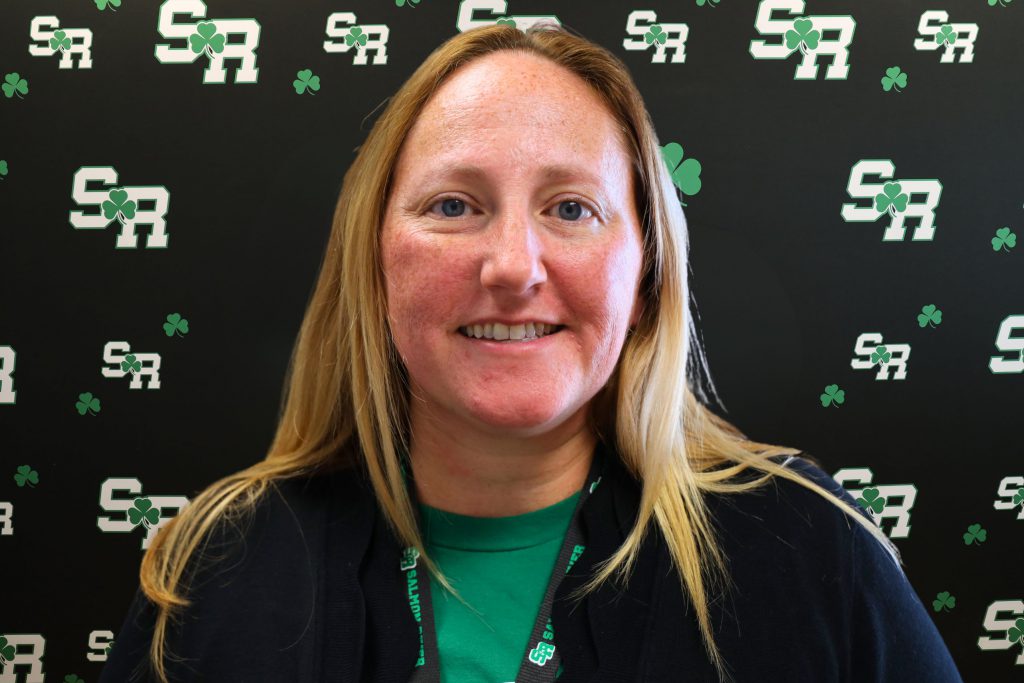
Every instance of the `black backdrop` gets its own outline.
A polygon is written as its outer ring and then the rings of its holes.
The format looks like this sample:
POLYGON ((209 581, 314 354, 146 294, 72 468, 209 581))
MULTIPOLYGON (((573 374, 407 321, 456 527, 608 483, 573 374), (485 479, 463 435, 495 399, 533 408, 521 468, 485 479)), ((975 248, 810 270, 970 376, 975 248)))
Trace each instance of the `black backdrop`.
POLYGON ((285 3, 248 0, 7 1, 0 11, 3 138, 0 142, 0 461, 0 563, 5 591, 0 607, 0 683, 95 680, 137 585, 138 564, 150 534, 207 484, 263 457, 274 429, 285 366, 321 257, 341 179, 382 104, 435 46, 458 31, 505 17, 522 26, 549 15, 617 53, 632 70, 657 127, 670 166, 676 168, 692 243, 692 284, 713 374, 730 419, 754 438, 797 446, 816 456, 876 517, 904 553, 908 574, 968 681, 1024 681, 1024 504, 1020 431, 1024 376, 1024 261, 1016 235, 1024 224, 1021 1, 695 0, 645 3, 409 0, 285 3))

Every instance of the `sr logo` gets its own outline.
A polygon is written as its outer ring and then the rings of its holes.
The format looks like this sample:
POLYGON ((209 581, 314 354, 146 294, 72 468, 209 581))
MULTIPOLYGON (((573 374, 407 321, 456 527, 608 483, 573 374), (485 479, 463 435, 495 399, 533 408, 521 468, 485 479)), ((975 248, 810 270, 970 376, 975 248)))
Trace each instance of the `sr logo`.
POLYGON ((919 221, 913 232, 912 241, 932 241, 935 231, 935 213, 944 186, 936 179, 902 179, 886 181, 895 177, 895 164, 889 159, 864 159, 852 165, 846 190, 851 199, 869 199, 867 206, 859 206, 855 203, 842 204, 841 217, 848 222, 875 222, 884 215, 891 219, 883 234, 882 242, 904 241, 906 231, 905 220, 911 218, 919 221), (867 176, 877 176, 885 182, 867 182, 867 176))
POLYGON ((144 245, 149 249, 167 248, 168 244, 166 218, 169 201, 169 192, 165 186, 118 186, 118 175, 114 167, 81 167, 74 173, 72 185, 72 198, 78 206, 97 206, 96 213, 73 210, 69 212, 69 222, 75 229, 90 230, 103 230, 114 222, 120 223, 121 227, 115 243, 115 249, 133 249, 138 247, 137 225, 146 225, 152 227, 144 245), (98 182, 109 189, 89 189, 89 184, 98 182))
POLYGON ((689 30, 688 25, 684 23, 674 23, 658 22, 656 13, 651 10, 634 10, 627 17, 626 33, 636 38, 625 38, 622 45, 625 50, 640 51, 654 47, 651 63, 665 63, 668 50, 672 51, 672 63, 685 63, 685 48, 689 30), (645 36, 651 33, 658 35, 656 39, 648 40, 645 36), (658 27, 656 32, 651 28, 656 25, 658 27))
POLYGON ((258 47, 261 29, 260 23, 254 18, 213 19, 194 22, 179 22, 174 19, 176 14, 185 14, 194 19, 205 19, 208 6, 201 0, 166 0, 159 8, 157 32, 165 39, 177 39, 183 41, 184 45, 177 47, 164 43, 155 44, 155 57, 161 64, 184 64, 193 63, 203 55, 209 61, 203 73, 203 84, 222 84, 226 82, 225 60, 239 60, 234 75, 234 83, 257 83, 258 75, 255 51, 258 47), (241 36, 241 41, 231 40, 235 36, 241 36))
POLYGON ((60 28, 60 22, 57 16, 37 16, 32 19, 30 26, 30 36, 32 40, 43 43, 42 45, 29 44, 29 53, 34 56, 47 57, 60 53, 61 57, 58 64, 59 69, 74 69, 74 57, 78 56, 78 69, 92 69, 91 50, 93 39, 92 30, 85 28, 60 28))
POLYGON ((825 80, 846 79, 849 71, 849 51, 856 25, 854 18, 848 15, 812 15, 802 16, 805 6, 804 0, 762 0, 758 7, 754 27, 761 36, 778 36, 779 42, 773 43, 763 40, 752 40, 749 47, 750 54, 756 60, 784 60, 799 50, 801 57, 794 74, 794 80, 815 80, 818 72, 818 57, 831 56, 831 61, 825 73, 825 80), (792 16, 786 18, 772 16, 778 12, 785 12, 792 16))

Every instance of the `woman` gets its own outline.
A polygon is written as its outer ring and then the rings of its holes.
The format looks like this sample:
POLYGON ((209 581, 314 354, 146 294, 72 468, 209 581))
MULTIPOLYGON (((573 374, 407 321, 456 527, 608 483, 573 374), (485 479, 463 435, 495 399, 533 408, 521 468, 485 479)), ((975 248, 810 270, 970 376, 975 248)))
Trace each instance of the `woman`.
POLYGON ((526 30, 497 25, 458 34, 435 51, 392 98, 345 177, 326 257, 296 345, 279 428, 266 460, 210 486, 162 530, 143 558, 139 589, 100 680, 490 681, 677 680, 710 681, 961 681, 931 620, 902 572, 895 547, 832 478, 793 449, 755 442, 705 408, 688 386, 701 358, 687 313, 686 223, 641 98, 624 65, 607 51, 556 25, 526 30))

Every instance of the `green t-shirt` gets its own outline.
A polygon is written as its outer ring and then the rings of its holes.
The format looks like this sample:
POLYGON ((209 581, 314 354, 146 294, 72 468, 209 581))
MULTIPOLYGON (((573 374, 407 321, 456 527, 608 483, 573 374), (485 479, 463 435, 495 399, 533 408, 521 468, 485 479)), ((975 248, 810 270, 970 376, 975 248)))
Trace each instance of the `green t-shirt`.
POLYGON ((579 492, 551 506, 521 515, 496 518, 481 518, 445 512, 420 503, 424 538, 427 549, 457 590, 480 614, 475 614, 431 578, 431 592, 442 682, 480 681, 486 683, 503 683, 514 681, 525 655, 533 626, 578 498, 579 492))

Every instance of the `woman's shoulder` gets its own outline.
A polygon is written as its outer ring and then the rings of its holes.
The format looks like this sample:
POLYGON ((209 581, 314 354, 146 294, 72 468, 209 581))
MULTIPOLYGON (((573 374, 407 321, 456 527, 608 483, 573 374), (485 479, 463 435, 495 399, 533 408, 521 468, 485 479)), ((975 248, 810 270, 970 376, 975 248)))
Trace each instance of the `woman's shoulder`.
MULTIPOLYGON (((173 657, 183 657, 183 662, 168 662, 172 680, 243 680, 247 670, 254 680, 311 680, 304 669, 310 665, 327 584, 326 535, 355 536, 366 531, 360 517, 366 514, 366 485, 356 470, 341 469, 278 480, 268 486, 244 515, 218 519, 186 564, 185 583, 180 590, 191 603, 168 623, 167 647, 173 657), (265 657, 252 657, 254 652, 273 653, 265 657)), ((136 590, 99 681, 151 681, 145 665, 158 611, 139 586, 136 590)))

